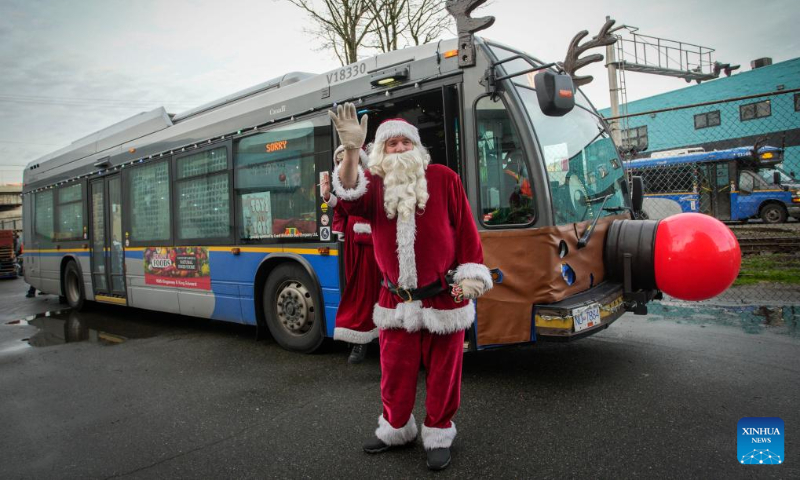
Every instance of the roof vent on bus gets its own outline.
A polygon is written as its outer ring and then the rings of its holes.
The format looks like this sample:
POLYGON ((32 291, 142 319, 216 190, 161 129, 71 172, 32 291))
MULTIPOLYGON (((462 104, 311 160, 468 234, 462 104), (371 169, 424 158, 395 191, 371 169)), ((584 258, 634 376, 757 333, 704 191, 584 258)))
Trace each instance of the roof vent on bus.
POLYGON ((764 57, 757 59, 750 61, 751 69, 757 69, 763 67, 772 65, 772 58, 770 57, 764 57))

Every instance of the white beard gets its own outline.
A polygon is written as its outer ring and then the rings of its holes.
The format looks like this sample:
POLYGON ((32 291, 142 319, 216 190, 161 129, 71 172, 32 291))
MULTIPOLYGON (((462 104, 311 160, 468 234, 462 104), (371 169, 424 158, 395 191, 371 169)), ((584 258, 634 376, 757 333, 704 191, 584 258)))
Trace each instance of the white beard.
POLYGON ((424 147, 415 147, 411 150, 398 154, 382 154, 382 147, 379 152, 374 151, 370 156, 369 168, 372 173, 383 178, 384 190, 384 208, 388 218, 393 220, 399 213, 401 220, 408 220, 415 212, 417 208, 424 209, 429 197, 425 175, 425 170, 429 162, 429 157, 424 147))

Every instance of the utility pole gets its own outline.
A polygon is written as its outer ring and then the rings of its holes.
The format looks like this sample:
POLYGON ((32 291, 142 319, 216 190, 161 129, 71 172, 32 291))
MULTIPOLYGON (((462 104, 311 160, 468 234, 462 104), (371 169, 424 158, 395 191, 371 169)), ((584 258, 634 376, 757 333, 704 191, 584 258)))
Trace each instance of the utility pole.
MULTIPOLYGON (((606 45, 606 65, 608 73, 610 99, 611 117, 615 118, 619 116, 619 90, 617 72, 616 59, 615 44, 606 45)), ((612 120, 608 122, 612 133, 612 139, 617 146, 621 145, 621 134, 619 126, 619 120, 612 120)), ((606 22, 611 18, 607 15, 606 22)))

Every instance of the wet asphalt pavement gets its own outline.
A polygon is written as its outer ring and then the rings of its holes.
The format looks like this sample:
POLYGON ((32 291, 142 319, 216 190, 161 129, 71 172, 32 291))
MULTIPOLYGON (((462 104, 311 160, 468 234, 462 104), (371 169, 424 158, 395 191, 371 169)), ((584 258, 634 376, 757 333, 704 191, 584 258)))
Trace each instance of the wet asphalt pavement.
MULTIPOLYGON (((256 342, 252 328, 186 317, 101 305, 84 314, 66 311, 53 295, 24 299, 26 286, 22 280, 0 281, 0 478, 603 478, 800 478, 800 328, 797 315, 769 326, 721 322, 712 315, 624 317, 605 331, 572 344, 551 344, 467 354, 464 367, 461 409, 455 419, 459 433, 454 445, 452 466, 439 474, 427 472, 422 445, 371 457, 361 452, 360 443, 373 433, 380 409, 378 356, 374 347, 363 365, 347 365, 347 348, 330 342, 312 356, 287 353, 271 340, 256 342), (737 463, 736 422, 743 416, 778 416, 785 421, 785 461, 780 466, 747 466, 737 463)), ((421 382, 415 418, 425 418, 421 382)))

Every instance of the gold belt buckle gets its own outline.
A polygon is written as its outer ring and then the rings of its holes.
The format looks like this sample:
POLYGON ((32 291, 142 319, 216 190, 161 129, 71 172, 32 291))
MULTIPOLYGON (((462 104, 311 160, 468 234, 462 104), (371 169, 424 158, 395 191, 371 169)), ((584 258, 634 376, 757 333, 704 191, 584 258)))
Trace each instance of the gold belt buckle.
POLYGON ((413 302, 413 298, 411 293, 408 289, 402 288, 404 289, 398 289, 399 297, 400 295, 401 299, 403 298, 404 294, 408 296, 408 299, 406 299, 402 300, 406 303, 410 303, 413 302))

